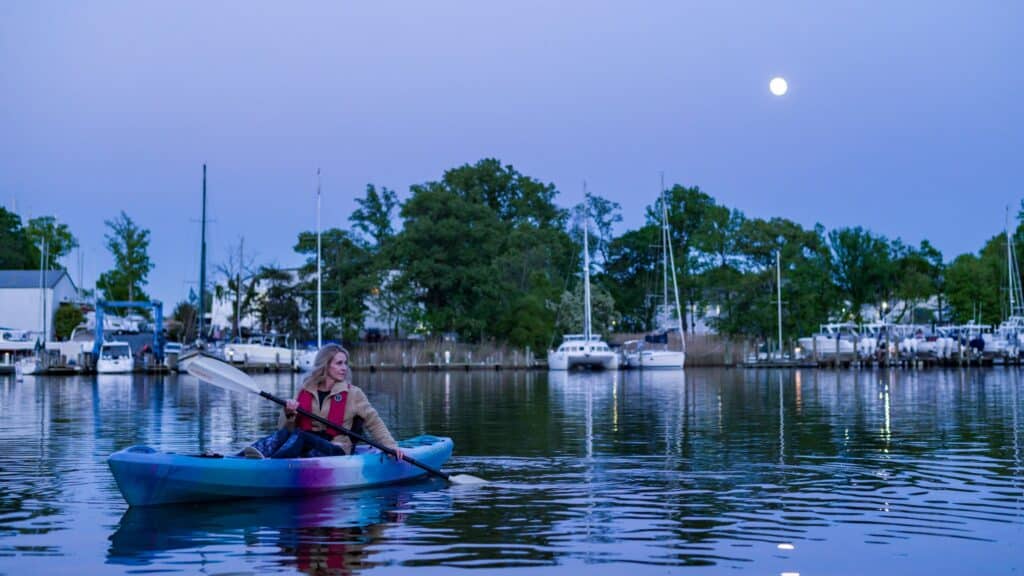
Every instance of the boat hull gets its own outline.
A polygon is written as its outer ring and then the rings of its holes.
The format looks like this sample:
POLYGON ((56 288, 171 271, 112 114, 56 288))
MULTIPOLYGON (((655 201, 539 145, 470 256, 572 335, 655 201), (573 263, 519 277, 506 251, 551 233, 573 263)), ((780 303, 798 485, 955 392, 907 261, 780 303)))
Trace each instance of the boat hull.
POLYGON ((629 368, 642 369, 683 369, 685 362, 685 353, 680 351, 662 350, 654 350, 650 351, 643 351, 626 354, 624 362, 625 366, 629 368))
MULTIPOLYGON (((250 498, 285 497, 403 482, 424 476, 426 471, 405 461, 398 462, 374 449, 362 450, 351 456, 284 459, 249 459, 241 457, 207 457, 160 452, 145 446, 133 446, 110 455, 108 462, 119 489, 127 502, 133 506, 150 506, 176 503, 250 498)), ((400 443, 405 453, 426 464, 438 468, 446 462, 452 453, 453 443, 448 437, 419 436, 400 443)))

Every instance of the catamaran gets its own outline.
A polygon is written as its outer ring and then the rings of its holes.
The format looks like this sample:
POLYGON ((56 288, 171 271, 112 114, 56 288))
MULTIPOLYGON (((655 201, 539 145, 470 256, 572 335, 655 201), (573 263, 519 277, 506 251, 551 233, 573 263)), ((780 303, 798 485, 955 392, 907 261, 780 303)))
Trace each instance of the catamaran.
POLYGON ((585 193, 587 211, 583 228, 584 241, 583 254, 584 298, 584 334, 565 334, 562 344, 555 350, 548 350, 548 370, 594 369, 599 370, 617 370, 619 366, 619 356, 602 340, 600 335, 591 332, 591 313, 588 230, 589 220, 589 197, 585 193))

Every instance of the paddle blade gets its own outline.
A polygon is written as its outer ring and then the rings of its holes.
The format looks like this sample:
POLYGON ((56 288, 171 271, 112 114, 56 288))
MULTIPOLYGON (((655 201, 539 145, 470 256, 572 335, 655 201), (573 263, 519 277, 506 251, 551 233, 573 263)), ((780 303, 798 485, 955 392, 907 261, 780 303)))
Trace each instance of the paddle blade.
POLYGON ((447 480, 454 485, 467 485, 487 483, 487 480, 468 474, 456 474, 452 475, 448 475, 447 480))
POLYGON ((260 391, 255 382, 250 376, 221 360, 205 355, 197 355, 178 362, 184 365, 186 371, 193 376, 207 383, 232 391, 255 394, 259 395, 260 391))

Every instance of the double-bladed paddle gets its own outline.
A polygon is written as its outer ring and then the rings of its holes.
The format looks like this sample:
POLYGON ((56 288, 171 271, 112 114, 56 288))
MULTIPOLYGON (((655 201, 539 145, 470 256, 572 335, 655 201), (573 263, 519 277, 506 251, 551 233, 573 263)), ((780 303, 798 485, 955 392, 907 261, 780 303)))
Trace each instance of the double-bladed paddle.
MULTIPOLYGON (((201 353, 195 353, 179 360, 179 364, 184 366, 188 373, 205 382, 228 390, 258 395, 282 406, 286 406, 286 401, 269 393, 259 389, 255 381, 249 375, 217 358, 201 353)), ((374 447, 396 458, 396 451, 371 440, 365 436, 303 409, 297 408, 298 413, 359 441, 374 447)), ((403 453, 401 459, 453 484, 467 484, 482 483, 487 481, 477 477, 466 474, 451 475, 403 453)))

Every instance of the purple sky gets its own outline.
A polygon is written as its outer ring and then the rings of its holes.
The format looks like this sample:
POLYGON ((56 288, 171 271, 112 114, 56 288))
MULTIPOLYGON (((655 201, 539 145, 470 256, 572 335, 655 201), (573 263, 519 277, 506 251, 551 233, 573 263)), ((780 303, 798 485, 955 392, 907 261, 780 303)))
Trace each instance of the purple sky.
MULTIPOLYGON (((1021 153, 1024 149, 1024 3, 1016 1, 600 2, 596 1, 434 2, 41 2, 10 0, 0 5, 0 204, 27 217, 52 214, 70 226, 82 245, 86 286, 113 263, 103 243, 104 222, 122 210, 152 232, 150 294, 171 304, 184 298, 197 277, 201 163, 209 164, 210 270, 242 236, 259 263, 298 264, 292 249, 298 233, 315 227, 315 170, 323 168, 323 226, 349 227, 347 219, 368 182, 393 188, 406 199, 409 185, 439 178, 445 169, 492 156, 558 188, 562 207, 578 203, 584 178, 592 191, 622 204, 623 231, 641 225, 644 208, 657 196, 659 170, 667 181, 699 186, 722 203, 754 217, 779 216, 830 228, 856 225, 915 244, 927 237, 949 258, 974 250, 1003 226, 1005 205, 1017 206, 1024 193, 1021 153), (785 75, 791 92, 781 99, 768 93, 768 80, 785 75)), ((77 256, 65 260, 77 282, 77 256)))

